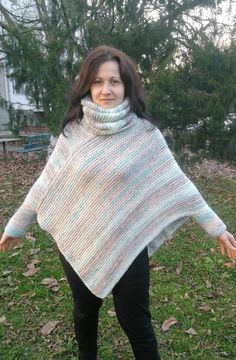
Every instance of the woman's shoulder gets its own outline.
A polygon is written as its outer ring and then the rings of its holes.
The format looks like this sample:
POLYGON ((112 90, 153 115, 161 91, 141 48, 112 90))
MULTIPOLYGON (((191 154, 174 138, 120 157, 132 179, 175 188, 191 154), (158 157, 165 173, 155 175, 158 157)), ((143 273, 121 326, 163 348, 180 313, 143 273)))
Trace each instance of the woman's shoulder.
POLYGON ((138 121, 140 125, 143 129, 144 130, 151 134, 152 135, 153 133, 155 137, 156 136, 158 135, 163 137, 163 136, 160 130, 157 125, 152 123, 152 122, 145 118, 138 118, 139 121, 138 121))
POLYGON ((151 123, 150 121, 144 118, 139 118, 139 121, 138 121, 140 129, 140 135, 143 134, 146 138, 150 145, 154 146, 157 150, 164 149, 168 149, 169 148, 165 138, 161 131, 156 124, 151 123))
POLYGON ((77 121, 70 121, 70 122, 66 124, 63 130, 63 131, 65 135, 69 135, 75 131, 78 127, 78 125, 77 121))

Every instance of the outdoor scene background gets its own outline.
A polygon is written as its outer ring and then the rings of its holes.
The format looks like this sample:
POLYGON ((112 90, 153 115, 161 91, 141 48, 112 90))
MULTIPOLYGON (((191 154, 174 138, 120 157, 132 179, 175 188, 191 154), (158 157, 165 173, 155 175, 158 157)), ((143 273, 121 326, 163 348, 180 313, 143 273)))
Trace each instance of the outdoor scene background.
MULTIPOLYGON (((137 64, 145 89, 149 113, 159 119, 159 124, 173 150, 180 151, 187 156, 195 155, 210 156, 235 162, 236 146, 236 119, 235 114, 236 92, 236 7, 234 1, 198 0, 191 1, 153 0, 89 0, 19 0, 15 1, 3 0, 0 4, 0 23, 2 30, 0 37, 1 64, 9 69, 8 73, 19 89, 23 86, 29 99, 41 112, 40 122, 48 125, 51 131, 56 134, 59 130, 59 125, 68 107, 68 98, 72 82, 79 72, 81 62, 89 50, 101 44, 111 45, 125 51, 137 64)), ((24 118, 14 111, 10 114, 10 125, 16 131, 23 126, 24 118)), ((10 105, 1 101, 6 107, 10 105)))
MULTIPOLYGON (((179 162, 213 210, 222 218, 230 232, 236 234, 235 214, 236 210, 236 115, 236 8, 235 1, 199 0, 88 0, 0 0, 0 131, 3 111, 9 114, 9 129, 14 137, 27 125, 34 124, 41 132, 48 128, 55 136, 59 131, 59 125, 67 109, 70 90, 74 79, 79 73, 81 63, 88 51, 98 45, 105 44, 114 46, 126 52, 137 64, 145 90, 149 113, 158 119, 160 128, 179 162), (2 90, 3 74, 7 74, 15 92, 12 104, 2 90), (22 101, 25 93, 31 104, 22 101), (14 100, 19 106, 14 107, 14 100)), ((191 220, 150 259, 150 303, 153 323, 163 360, 211 360, 236 359, 236 331, 235 327, 236 305, 236 271, 235 262, 220 254, 216 240, 211 238, 196 224, 191 220)), ((30 227, 20 246, 0 256, 0 360, 78 360, 78 352, 73 329, 71 293, 58 257, 56 243, 36 224, 30 227)), ((2 233, 9 219, 20 206, 29 190, 45 166, 45 153, 13 154, 0 152, 0 229, 2 233)), ((133 360, 132 351, 128 341, 117 321, 112 297, 108 296, 104 301, 99 317, 98 357, 103 360, 133 360)))

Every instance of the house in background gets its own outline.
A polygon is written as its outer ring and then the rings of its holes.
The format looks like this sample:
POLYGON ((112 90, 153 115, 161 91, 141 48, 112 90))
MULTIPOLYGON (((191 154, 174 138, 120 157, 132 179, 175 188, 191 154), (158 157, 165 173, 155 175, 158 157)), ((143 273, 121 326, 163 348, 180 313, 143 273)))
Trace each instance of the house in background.
MULTIPOLYGON (((17 88, 15 85, 15 80, 9 79, 7 75, 9 74, 10 70, 5 67, 1 63, 0 72, 0 96, 7 105, 7 108, 10 104, 14 110, 21 110, 21 126, 35 125, 39 122, 38 120, 42 117, 43 113, 41 109, 38 109, 30 103, 25 94, 25 87, 17 88)), ((1 107, 1 101, 0 104, 0 131, 8 131, 15 127, 12 123, 8 111, 5 107, 1 107)), ((15 6, 19 5, 17 0, 0 0, 0 3, 6 7, 10 11, 14 10, 15 6)), ((30 4, 30 0, 26 0, 25 4, 27 3, 30 4)), ((0 32, 2 33, 4 31, 0 26, 0 32)), ((2 14, 0 14, 1 19, 3 20, 2 14)), ((26 11, 23 6, 22 11, 26 11)))
MULTIPOLYGON (((0 131, 8 130, 9 119, 9 115, 7 110, 2 107, 0 107, 0 131)), ((0 95, 5 101, 7 98, 7 80, 3 70, 1 70, 0 73, 0 95)))
MULTIPOLYGON (((8 78, 7 75, 7 71, 5 67, 0 70, 0 95, 3 99, 9 105, 11 104, 14 110, 20 110, 23 118, 23 125, 29 125, 34 123, 38 116, 41 112, 31 105, 25 94, 25 90, 24 86, 18 89, 17 89, 15 85, 15 81, 8 78)), ((9 114, 7 109, 0 107, 0 131, 6 131, 11 130, 11 123, 9 114)))

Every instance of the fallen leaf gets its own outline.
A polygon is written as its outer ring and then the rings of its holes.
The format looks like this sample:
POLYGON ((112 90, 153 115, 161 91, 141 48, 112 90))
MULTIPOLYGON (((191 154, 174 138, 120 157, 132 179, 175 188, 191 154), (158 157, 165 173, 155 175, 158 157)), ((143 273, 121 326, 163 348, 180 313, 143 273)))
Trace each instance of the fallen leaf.
POLYGON ((177 266, 176 269, 176 274, 179 275, 180 274, 182 270, 183 263, 184 262, 180 261, 177 266))
POLYGON ((36 267, 34 266, 40 263, 40 260, 38 259, 33 259, 27 264, 27 268, 29 269, 33 269, 36 267))
MULTIPOLYGON (((20 254, 20 251, 16 251, 18 252, 15 252, 8 257, 10 258, 14 257, 20 254)), ((14 248, 15 248, 15 247, 14 246, 14 248)))
POLYGON ((155 264, 154 262, 150 260, 149 263, 149 268, 151 269, 156 266, 156 262, 155 264))
POLYGON ((186 292, 184 295, 184 299, 190 299, 190 297, 188 293, 186 292))
POLYGON ((41 284, 48 286, 46 287, 51 287, 57 285, 58 285, 58 281, 54 278, 44 278, 41 282, 41 284))
POLYGON ((207 288, 211 288, 212 287, 211 283, 207 280, 205 281, 206 287, 207 288))
POLYGON ((3 324, 7 321, 6 317, 5 316, 1 316, 0 319, 0 323, 3 324))
POLYGON ((51 344, 50 348, 51 350, 54 354, 59 352, 61 350, 61 346, 58 344, 51 344))
POLYGON ((176 318, 174 317, 172 317, 164 321, 161 328, 163 332, 164 330, 164 332, 168 330, 169 330, 170 327, 178 322, 176 318))
POLYGON ((159 271, 163 270, 165 267, 163 266, 156 266, 151 269, 156 272, 159 271))
POLYGON ((30 269, 26 272, 21 274, 23 275, 26 276, 31 276, 38 272, 40 270, 37 268, 32 268, 34 269, 30 269))
POLYGON ((50 334, 54 329, 58 323, 58 321, 51 321, 47 322, 42 328, 41 331, 42 335, 44 335, 45 336, 50 334))
POLYGON ((49 290, 56 292, 59 290, 58 281, 54 278, 46 278, 41 281, 41 284, 45 285, 49 290))
POLYGON ((32 259, 31 262, 32 264, 36 265, 40 263, 40 260, 36 258, 34 259, 32 259))
POLYGON ((233 308, 232 311, 228 312, 227 316, 228 318, 232 318, 235 319, 236 313, 236 312, 233 308))
POLYGON ((186 334, 193 335, 197 335, 197 332, 192 328, 190 328, 184 332, 188 333, 186 334))
POLYGON ((6 276, 12 273, 12 271, 6 270, 2 272, 2 276, 6 276))
POLYGON ((25 293, 20 296, 24 298, 26 297, 27 298, 31 298, 35 296, 37 294, 34 292, 27 292, 29 293, 25 293))
POLYGON ((59 291, 59 286, 52 286, 54 287, 50 287, 49 290, 55 292, 59 291))
POLYGON ((7 280, 7 284, 11 286, 13 285, 13 284, 12 280, 11 275, 8 275, 6 279, 7 280))
POLYGON ((210 328, 207 332, 207 333, 209 336, 213 333, 212 332, 210 328))
POLYGON ((25 238, 31 242, 35 242, 36 240, 36 238, 31 234, 33 233, 27 232, 25 236, 25 238))
POLYGON ((204 312, 209 312, 211 310, 210 306, 206 305, 202 305, 198 307, 198 309, 204 312))
POLYGON ((224 266, 230 268, 235 266, 235 261, 232 261, 224 263, 224 266))
POLYGON ((36 254, 40 251, 40 248, 36 248, 34 249, 30 249, 28 255, 30 256, 36 254))
POLYGON ((233 201, 235 197, 232 195, 227 195, 225 198, 225 199, 224 203, 231 202, 233 201))
POLYGON ((110 317, 115 317, 116 316, 116 312, 114 310, 110 309, 111 310, 107 310, 109 311, 107 312, 110 317))

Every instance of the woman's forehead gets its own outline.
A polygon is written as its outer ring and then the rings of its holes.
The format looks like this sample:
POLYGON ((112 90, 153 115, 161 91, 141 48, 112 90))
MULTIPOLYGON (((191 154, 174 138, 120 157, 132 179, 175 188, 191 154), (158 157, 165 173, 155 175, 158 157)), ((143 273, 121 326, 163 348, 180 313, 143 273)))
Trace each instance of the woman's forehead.
POLYGON ((110 61, 103 62, 98 68, 95 74, 96 77, 120 77, 120 71, 118 62, 114 60, 108 60, 110 61))

